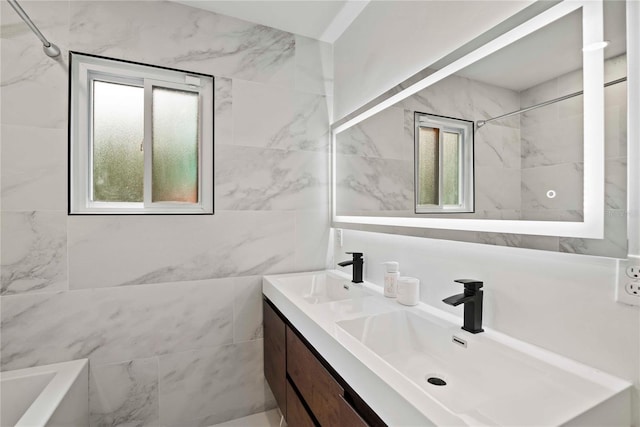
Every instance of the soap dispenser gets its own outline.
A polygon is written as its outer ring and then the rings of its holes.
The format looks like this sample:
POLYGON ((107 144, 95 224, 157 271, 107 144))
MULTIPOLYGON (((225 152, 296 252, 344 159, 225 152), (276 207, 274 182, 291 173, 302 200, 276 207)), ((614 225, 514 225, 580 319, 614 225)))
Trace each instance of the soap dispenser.
POLYGON ((394 298, 397 296, 397 292, 398 280, 400 276, 399 267, 399 262, 389 261, 381 264, 386 265, 386 272, 384 276, 384 295, 387 297, 394 298))

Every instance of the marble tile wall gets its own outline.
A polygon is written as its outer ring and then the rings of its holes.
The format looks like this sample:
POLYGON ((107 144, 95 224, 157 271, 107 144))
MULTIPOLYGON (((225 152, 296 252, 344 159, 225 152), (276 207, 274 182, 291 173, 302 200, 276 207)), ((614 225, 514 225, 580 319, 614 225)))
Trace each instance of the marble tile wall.
POLYGON ((29 1, 22 5, 43 32, 64 51, 59 61, 45 57, 37 40, 4 1, 1 6, 1 190, 1 321, 0 360, 2 371, 85 357, 90 359, 91 426, 206 426, 273 407, 275 403, 262 375, 261 275, 324 268, 329 258, 328 237, 329 171, 328 136, 332 99, 332 46, 308 38, 178 4, 155 1, 29 1), (215 76, 215 216, 67 216, 67 69, 70 50, 207 73, 215 76))
MULTIPOLYGON (((517 92, 457 76, 451 76, 379 113, 338 135, 337 140, 337 213, 348 215, 414 216, 414 112, 421 112, 474 121, 519 109, 519 96, 517 92)), ((476 214, 455 214, 460 217, 483 218, 502 217, 506 211, 518 211, 521 205, 520 172, 520 125, 518 120, 511 119, 475 130, 476 214)))
MULTIPOLYGON (((557 220, 578 221, 582 220, 583 154, 583 130, 582 97, 580 96, 524 113, 520 117, 522 137, 522 218, 533 220, 557 220), (546 197, 547 190, 554 190, 557 194, 555 198, 546 197)), ((624 258, 627 254, 626 213, 626 82, 605 88, 605 239, 554 238, 557 249, 564 252, 624 258)), ((521 106, 525 107, 583 89, 581 70, 558 77, 521 92, 521 106)), ((605 61, 605 82, 626 76, 626 54, 605 61)))
MULTIPOLYGON (((337 213, 345 215, 388 216, 413 216, 414 195, 413 156, 414 111, 423 112, 477 121, 484 118, 493 117, 582 89, 581 74, 578 70, 520 92, 514 91, 457 76, 451 76, 394 106, 379 113, 337 136, 337 213), (403 119, 404 135, 399 135, 398 126, 403 119)), ((475 130, 475 157, 476 213, 455 215, 459 218, 518 219, 542 221, 583 221, 583 140, 582 99, 578 97, 495 122, 475 130), (552 188, 558 195, 549 199, 545 193, 552 188)), ((605 89, 605 182, 606 214, 604 239, 584 239, 486 233, 461 232, 396 228, 393 233, 470 242, 613 257, 626 257, 626 82, 605 89)), ((610 81, 625 76, 626 59, 624 55, 605 61, 605 80, 610 81)), ((389 232, 389 228, 355 227, 348 224, 339 224, 347 228, 389 232)))

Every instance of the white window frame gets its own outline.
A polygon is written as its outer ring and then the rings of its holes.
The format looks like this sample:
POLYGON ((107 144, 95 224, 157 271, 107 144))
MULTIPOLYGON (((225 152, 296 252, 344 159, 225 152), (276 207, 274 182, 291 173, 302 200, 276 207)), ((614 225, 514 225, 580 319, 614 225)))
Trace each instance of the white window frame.
POLYGON ((470 121, 417 112, 413 116, 415 125, 414 138, 415 160, 414 164, 415 186, 415 213, 474 213, 474 123, 470 121), (439 204, 418 204, 420 187, 419 170, 420 160, 419 151, 420 135, 419 128, 426 127, 439 130, 438 153, 439 158, 438 179, 438 194, 439 204), (443 195, 443 179, 443 152, 442 148, 443 132, 459 134, 459 174, 458 187, 460 204, 452 205, 446 205, 442 203, 443 195))
POLYGON ((213 214, 213 76, 129 62, 72 52, 71 57, 70 90, 70 119, 69 214, 213 214), (144 160, 144 201, 140 203, 122 202, 93 202, 92 168, 93 84, 95 80, 111 83, 124 84, 144 88, 144 138, 143 142, 144 160), (198 203, 174 202, 151 202, 152 190, 152 91, 154 86, 197 93, 199 98, 198 149, 198 203))

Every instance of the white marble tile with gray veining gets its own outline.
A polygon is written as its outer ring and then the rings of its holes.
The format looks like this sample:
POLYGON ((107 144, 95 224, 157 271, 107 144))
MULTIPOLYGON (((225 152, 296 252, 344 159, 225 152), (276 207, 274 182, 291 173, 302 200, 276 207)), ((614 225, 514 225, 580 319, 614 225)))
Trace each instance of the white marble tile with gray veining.
POLYGON ((331 99, 324 96, 299 92, 270 85, 234 80, 233 88, 234 130, 235 145, 293 150, 323 151, 328 152, 329 142, 329 134, 328 103, 331 99))
POLYGON ((245 277, 235 278, 233 286, 234 286, 234 343, 237 343, 259 339, 263 337, 262 320, 262 276, 251 276, 245 277))
POLYGON ((625 53, 618 56, 611 58, 605 60, 604 67, 604 76, 605 82, 612 81, 627 76, 627 62, 626 53, 625 53))
POLYGON ((521 235, 521 247, 524 248, 541 250, 554 251, 556 252, 559 251, 559 237, 553 236, 543 236, 525 235, 521 235))
POLYGON ((209 349, 160 356, 160 421, 163 426, 172 427, 200 426, 205 419, 211 424, 222 422, 234 417, 245 416, 272 406, 273 398, 264 379, 262 340, 256 340, 209 349))
POLYGON ((627 82, 605 88, 605 154, 607 158, 621 157, 625 157, 627 152, 627 82))
POLYGON ((624 210, 627 206, 627 158, 618 158, 616 159, 609 159, 605 161, 605 205, 606 209, 615 210, 624 210))
POLYGON ((159 426, 158 371, 158 359, 154 358, 134 360, 122 363, 106 365, 98 365, 92 364, 89 386, 90 420, 90 427, 141 426, 159 426))
POLYGON ((289 151, 265 148, 221 145, 217 147, 215 163, 215 207, 224 210, 273 210, 312 209, 324 207, 327 202, 326 190, 329 180, 329 159, 327 153, 308 151, 289 151))
POLYGON ((485 167, 475 167, 475 204, 476 210, 484 211, 519 210, 521 206, 521 198, 520 185, 521 173, 520 169, 485 167))
POLYGON ((291 271, 294 263, 294 229, 295 213, 278 211, 217 211, 215 215, 195 216, 169 216, 141 217, 137 216, 85 217, 77 216, 69 218, 69 257, 70 285, 72 289, 184 281, 236 276, 258 275, 291 271))
POLYGON ((308 271, 323 270, 329 265, 332 255, 330 248, 330 234, 328 231, 330 227, 330 219, 329 202, 323 209, 309 210, 296 210, 296 238, 295 271, 308 271))
POLYGON ((8 295, 35 292, 64 290, 68 288, 67 275, 67 217, 65 212, 3 212, 1 220, 2 239, 1 244, 2 253, 1 262, 2 269, 1 276, 1 283, 2 295, 8 295))
POLYGON ((233 144, 234 139, 233 130, 233 104, 232 89, 233 83, 231 79, 220 77, 215 77, 214 98, 214 140, 216 145, 223 144, 233 144))
POLYGON ((61 129, 52 129, 6 125, 2 125, 1 132, 2 150, 1 169, 2 211, 66 211, 67 205, 67 132, 61 129))
POLYGON ((2 79, 0 84, 2 93, 1 101, 2 111, 1 124, 42 127, 62 129, 67 127, 67 83, 68 79, 67 66, 67 56, 63 46, 59 46, 64 51, 58 59, 53 59, 43 54, 41 45, 36 39, 27 45, 21 41, 3 40, 0 48, 2 57, 1 71, 2 79))
MULTIPOLYGON (((557 102, 558 108, 558 119, 562 121, 574 119, 579 118, 583 115, 584 111, 584 96, 577 96, 561 101, 557 102)), ((563 95, 563 92, 560 93, 563 95)))
MULTIPOLYGON (((558 85, 558 80, 556 77, 545 82, 540 83, 535 86, 531 87, 520 92, 520 108, 524 108, 556 98, 559 92, 558 85)), ((555 111, 556 115, 553 117, 557 117, 557 109, 542 107, 544 108, 532 110, 533 111, 555 111)), ((550 107, 557 104, 551 104, 550 107)))
MULTIPOLYGON (((29 1, 21 5, 25 11, 42 32, 50 36, 50 38, 58 43, 65 43, 68 37, 68 1, 53 2, 44 0, 46 1, 29 1)), ((0 6, 0 36, 3 42, 7 40, 23 40, 41 46, 34 37, 33 33, 7 2, 3 2, 0 6)))
POLYGON ((45 35, 61 49, 62 53, 58 58, 54 59, 43 54, 42 45, 7 2, 1 3, 1 24, 2 42, 0 49, 2 57, 0 78, 2 113, 2 124, 9 124, 56 128, 65 128, 67 121, 67 49, 69 29, 68 2, 30 1, 21 5, 30 17, 45 35))
POLYGON ((564 237, 560 237, 560 251, 562 252, 619 258, 626 258, 628 252, 627 241, 627 212, 623 210, 605 210, 604 224, 605 234, 603 239, 570 238, 564 237))
POLYGON ((524 116, 521 121, 522 151, 522 168, 530 168, 572 162, 582 162, 584 157, 584 138, 583 117, 580 115, 575 117, 543 123, 530 120, 524 116))
MULTIPOLYGON (((141 62, 148 62, 148 57, 141 55, 142 51, 141 41, 145 28, 162 16, 163 4, 158 2, 120 2, 98 1, 71 1, 69 8, 70 19, 69 36, 69 42, 70 50, 90 54, 94 54, 117 59, 126 59, 141 62)), ((165 31, 161 31, 156 34, 161 45, 164 44, 167 33, 167 27, 165 31)))
POLYGON ((522 170, 522 210, 531 210, 548 209, 553 210, 583 210, 583 180, 584 170, 582 163, 567 163, 558 165, 532 168, 522 170))
POLYGON ((583 75, 583 69, 578 69, 559 76, 557 78, 557 83, 558 93, 560 96, 577 92, 584 90, 583 75))
POLYGON ((170 2, 111 2, 75 1, 71 3, 71 46, 75 50, 233 78, 281 84, 292 87, 294 83, 295 51, 295 38, 293 34, 230 17, 170 2))
POLYGON ((490 167, 520 169, 521 165, 521 147, 520 130, 516 128, 493 124, 489 124, 476 130, 474 137, 474 164, 478 167, 490 167))
POLYGON ((500 246, 517 247, 522 247, 522 236, 517 234, 499 233, 490 233, 478 232, 477 235, 477 242, 483 244, 487 244, 500 246))
POLYGON ((295 73, 295 88, 301 91, 330 96, 333 96, 333 46, 329 43, 298 35, 295 35, 295 60, 296 64, 295 73))
POLYGON ((394 107, 390 107, 365 120, 337 135, 336 142, 336 152, 340 154, 356 155, 362 157, 372 157, 390 159, 408 160, 407 156, 408 152, 405 148, 404 127, 404 110, 394 107))
POLYGON ((473 95, 471 92, 472 81, 466 78, 452 75, 401 101, 394 106, 412 111, 474 121, 479 119, 475 115, 473 103, 473 95))
POLYGON ((406 210, 413 210, 414 205, 413 176, 413 163, 401 160, 341 155, 336 159, 336 173, 337 211, 339 215, 346 215, 353 211, 406 210))
POLYGON ((403 153, 401 158, 412 161, 414 160, 415 146, 415 114, 413 111, 404 109, 403 137, 401 145, 401 152, 403 153))
MULTIPOLYGON (((513 90, 481 82, 473 80, 469 80, 469 91, 471 92, 474 116, 466 119, 475 121, 484 120, 506 114, 520 109, 520 94, 513 90)), ((520 128, 518 115, 492 122, 492 124, 507 127, 520 128)))
POLYGON ((605 157, 608 158, 622 157, 626 156, 627 150, 627 114, 626 107, 618 106, 608 106, 605 110, 605 157))
POLYGON ((231 343, 233 339, 233 278, 126 287, 11 296, 1 298, 2 310, 2 323, 1 352, 3 370, 8 370, 88 357, 92 364, 105 364, 151 357, 157 355, 231 343))

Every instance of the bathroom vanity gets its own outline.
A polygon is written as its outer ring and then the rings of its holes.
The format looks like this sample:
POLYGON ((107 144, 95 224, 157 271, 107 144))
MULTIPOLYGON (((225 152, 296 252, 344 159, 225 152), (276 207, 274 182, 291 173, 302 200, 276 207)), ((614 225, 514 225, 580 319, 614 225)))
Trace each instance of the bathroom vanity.
POLYGON ((265 376, 289 425, 298 426, 458 425, 615 426, 631 425, 630 383, 589 367, 486 328, 484 333, 472 334, 461 329, 461 319, 422 303, 415 307, 405 307, 381 295, 382 288, 367 282, 355 286, 345 274, 335 271, 267 276, 263 277, 264 347, 265 376))
POLYGON ((321 425, 359 427, 385 425, 379 418, 334 370, 265 296, 263 303, 264 331, 264 356, 265 376, 273 392, 279 407, 291 426, 314 426, 314 418, 321 425))

